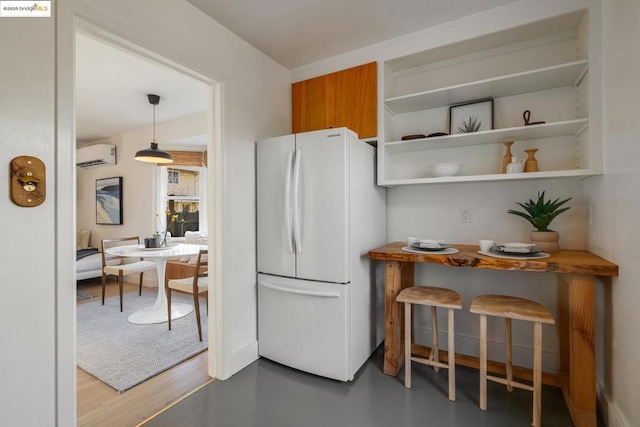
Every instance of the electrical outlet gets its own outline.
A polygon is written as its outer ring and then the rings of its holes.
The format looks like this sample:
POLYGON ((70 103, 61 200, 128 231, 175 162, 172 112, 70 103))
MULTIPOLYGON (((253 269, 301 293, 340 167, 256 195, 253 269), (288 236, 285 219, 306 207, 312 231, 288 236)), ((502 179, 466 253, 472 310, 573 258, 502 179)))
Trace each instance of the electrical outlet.
POLYGON ((470 223, 471 221, 471 209, 469 208, 460 208, 460 222, 465 223, 470 223))

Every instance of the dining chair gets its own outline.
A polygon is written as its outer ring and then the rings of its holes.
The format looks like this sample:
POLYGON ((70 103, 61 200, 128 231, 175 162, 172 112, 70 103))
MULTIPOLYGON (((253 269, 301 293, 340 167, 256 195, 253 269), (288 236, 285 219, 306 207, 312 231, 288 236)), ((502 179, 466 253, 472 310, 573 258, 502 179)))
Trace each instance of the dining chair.
POLYGON ((140 245, 140 240, 139 236, 109 239, 101 239, 102 265, 102 305, 104 305, 105 299, 105 295, 106 279, 107 275, 116 275, 118 279, 120 302, 120 311, 123 312, 123 290, 124 276, 134 274, 139 274, 139 297, 141 294, 143 275, 144 271, 156 271, 156 266, 155 262, 140 260, 136 262, 116 265, 107 265, 107 260, 105 250, 112 247, 136 244, 140 245))
MULTIPOLYGON (((202 341, 202 334, 199 298, 200 294, 208 295, 208 272, 206 267, 208 262, 207 257, 208 249, 201 249, 198 254, 196 264, 190 264, 193 269, 193 276, 179 279, 170 279, 166 280, 166 287, 168 314, 168 329, 171 330, 171 311, 172 291, 177 291, 192 294, 198 329, 199 340, 202 341)), ((208 314, 208 303, 207 305, 207 316, 208 314)))

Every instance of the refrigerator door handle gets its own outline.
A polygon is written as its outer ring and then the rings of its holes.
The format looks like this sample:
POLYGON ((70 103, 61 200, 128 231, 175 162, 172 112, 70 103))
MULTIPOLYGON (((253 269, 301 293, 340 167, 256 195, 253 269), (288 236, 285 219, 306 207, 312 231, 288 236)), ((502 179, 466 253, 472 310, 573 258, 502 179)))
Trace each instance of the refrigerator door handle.
POLYGON ((340 296, 339 292, 335 291, 317 291, 296 289, 292 288, 279 286, 271 283, 265 282, 259 282, 260 285, 266 288, 281 292, 296 294, 304 295, 308 296, 330 298, 339 298, 340 296))
POLYGON ((300 205, 299 194, 301 150, 296 150, 293 172, 294 176, 293 187, 293 233, 296 249, 296 253, 302 253, 300 233, 300 205))
POLYGON ((290 149, 286 166, 285 189, 285 226, 287 231, 287 235, 288 249, 289 253, 294 253, 293 242, 293 234, 291 216, 291 196, 290 191, 292 175, 292 169, 293 157, 294 151, 290 149))

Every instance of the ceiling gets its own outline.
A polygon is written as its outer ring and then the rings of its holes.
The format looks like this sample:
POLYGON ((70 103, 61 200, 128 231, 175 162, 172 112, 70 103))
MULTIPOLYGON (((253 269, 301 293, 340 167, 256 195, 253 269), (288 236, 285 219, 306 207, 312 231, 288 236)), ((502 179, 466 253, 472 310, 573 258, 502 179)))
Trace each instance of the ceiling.
MULTIPOLYGON (((288 69, 294 68, 436 25, 451 20, 509 3, 514 0, 267 0, 186 0, 288 69)), ((119 135, 153 125, 153 108, 148 102, 146 94, 153 93, 161 96, 160 104, 156 108, 156 124, 200 113, 207 109, 208 87, 203 83, 84 33, 76 33, 76 133, 78 145, 119 135)), ((206 136, 183 141, 163 141, 162 135, 157 135, 160 146, 206 146, 206 136)))
MULTIPOLYGON (((208 85, 171 69, 167 68, 112 45, 82 33, 76 33, 76 141, 78 145, 122 134, 147 127, 151 129, 153 122, 153 106, 148 102, 147 94, 156 94, 161 97, 160 102, 156 107, 156 124, 192 115, 206 111, 208 99, 208 85)), ((206 145, 206 137, 189 141, 189 145, 206 145)), ((157 135, 160 145, 172 141, 162 141, 162 135, 157 135)), ((152 140, 152 134, 150 130, 148 143, 152 140)), ((145 142, 141 140, 141 148, 145 148, 145 142)))
POLYGON ((513 0, 227 0, 186 0, 277 62, 290 69, 427 28, 515 1, 513 0))

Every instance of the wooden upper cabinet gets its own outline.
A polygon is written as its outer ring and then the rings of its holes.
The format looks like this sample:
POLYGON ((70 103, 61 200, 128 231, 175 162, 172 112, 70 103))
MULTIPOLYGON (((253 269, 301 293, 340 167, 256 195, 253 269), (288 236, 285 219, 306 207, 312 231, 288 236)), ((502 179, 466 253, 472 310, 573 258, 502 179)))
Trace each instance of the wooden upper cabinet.
POLYGON ((356 132, 360 138, 368 138, 377 136, 377 63, 371 63, 297 83, 292 84, 292 132, 296 133, 329 128, 346 127, 356 132))
POLYGON ((377 63, 368 64, 338 72, 329 75, 329 82, 328 101, 329 127, 347 127, 355 131, 360 138, 368 138, 377 136, 377 63))
POLYGON ((327 110, 328 106, 327 99, 328 76, 322 76, 297 83, 292 85, 292 125, 293 133, 325 129, 327 127, 328 119, 327 110))

